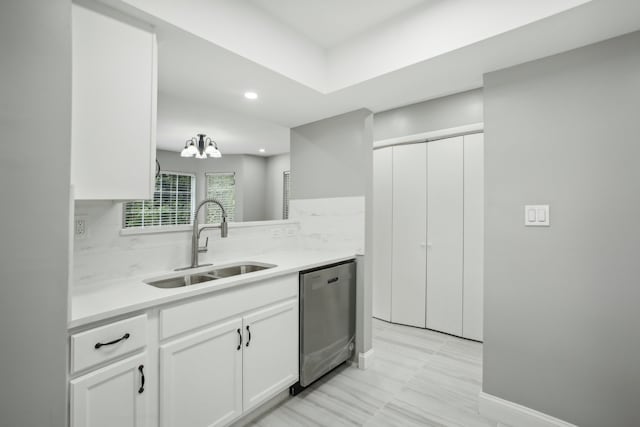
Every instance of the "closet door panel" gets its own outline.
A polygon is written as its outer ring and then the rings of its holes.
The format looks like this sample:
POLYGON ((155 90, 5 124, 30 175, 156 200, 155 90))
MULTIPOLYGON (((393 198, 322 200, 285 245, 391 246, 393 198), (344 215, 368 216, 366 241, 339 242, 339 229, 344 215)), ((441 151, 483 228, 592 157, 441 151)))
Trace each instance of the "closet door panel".
POLYGON ((393 236, 392 250, 393 254, 392 269, 391 322, 421 327, 425 327, 426 233, 426 213, 427 208, 426 191, 426 178, 427 148, 425 143, 393 147, 393 236))
POLYGON ((373 168, 373 236, 374 240, 373 249, 373 302, 372 313, 374 317, 388 321, 391 319, 391 285, 392 279, 391 275, 392 259, 392 211, 393 203, 392 196, 393 192, 392 185, 393 180, 392 169, 393 149, 389 147, 375 150, 373 154, 374 163, 373 168))
POLYGON ((483 134, 472 134, 464 137, 464 276, 463 321, 463 337, 481 341, 483 337, 483 271, 484 249, 484 141, 483 134))
POLYGON ((428 142, 428 173, 427 186, 428 202, 427 227, 428 237, 427 270, 426 327, 432 329, 456 335, 462 335, 463 277, 463 136, 428 142))

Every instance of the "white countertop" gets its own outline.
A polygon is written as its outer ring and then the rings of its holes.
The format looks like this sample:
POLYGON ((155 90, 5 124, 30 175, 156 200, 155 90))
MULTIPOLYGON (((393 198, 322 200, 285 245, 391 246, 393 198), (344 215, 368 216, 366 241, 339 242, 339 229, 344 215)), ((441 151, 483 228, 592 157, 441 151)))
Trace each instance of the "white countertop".
MULTIPOLYGON (((74 290, 71 299, 71 317, 68 325, 69 329, 75 328, 106 319, 200 295, 211 293, 232 287, 325 265, 355 258, 354 254, 341 251, 291 250, 275 252, 247 258, 227 259, 215 263, 215 267, 223 267, 230 264, 253 262, 275 264, 276 267, 252 273, 235 276, 180 288, 160 289, 142 282, 145 280, 176 276, 176 271, 163 271, 87 286, 74 290)), ((210 270, 213 266, 207 266, 181 273, 187 274, 210 270)))

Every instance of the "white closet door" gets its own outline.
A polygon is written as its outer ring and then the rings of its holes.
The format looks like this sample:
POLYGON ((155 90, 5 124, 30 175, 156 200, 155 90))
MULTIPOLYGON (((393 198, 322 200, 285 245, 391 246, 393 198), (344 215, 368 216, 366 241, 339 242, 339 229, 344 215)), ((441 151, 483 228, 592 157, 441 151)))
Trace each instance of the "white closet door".
POLYGON ((421 327, 425 327, 426 233, 426 175, 427 145, 422 143, 393 147, 393 222, 391 316, 391 322, 421 327))
POLYGON ((374 317, 388 321, 391 319, 391 294, 392 236, 392 212, 393 208, 392 191, 393 180, 392 167, 393 151, 392 147, 382 148, 373 152, 373 231, 373 303, 372 312, 374 317))
POLYGON ((483 133, 464 136, 464 288, 463 311, 463 337, 481 341, 483 337, 483 269, 484 247, 484 142, 483 133))
POLYGON ((463 278, 463 136, 428 142, 428 177, 427 181, 428 209, 427 220, 428 240, 427 269, 426 327, 432 329, 460 336, 462 332, 463 278))

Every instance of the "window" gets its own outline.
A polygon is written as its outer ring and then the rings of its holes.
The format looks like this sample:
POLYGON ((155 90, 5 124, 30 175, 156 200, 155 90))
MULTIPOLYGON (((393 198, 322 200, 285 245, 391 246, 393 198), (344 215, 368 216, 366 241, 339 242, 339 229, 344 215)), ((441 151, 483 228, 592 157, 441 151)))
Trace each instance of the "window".
POLYGON ((289 207, 290 185, 290 171, 284 171, 283 174, 283 219, 289 219, 289 207))
POLYGON ((192 223, 192 216, 195 206, 195 175, 191 174, 168 172, 163 172, 156 178, 154 196, 152 200, 141 200, 123 203, 123 228, 138 228, 183 225, 192 223))
MULTIPOLYGON (((208 173, 206 176, 206 195, 207 199, 213 198, 217 200, 223 205, 226 212, 228 221, 234 221, 235 215, 235 173, 208 173)), ((219 223, 222 219, 222 213, 218 206, 214 204, 208 204, 206 211, 206 223, 219 223)))

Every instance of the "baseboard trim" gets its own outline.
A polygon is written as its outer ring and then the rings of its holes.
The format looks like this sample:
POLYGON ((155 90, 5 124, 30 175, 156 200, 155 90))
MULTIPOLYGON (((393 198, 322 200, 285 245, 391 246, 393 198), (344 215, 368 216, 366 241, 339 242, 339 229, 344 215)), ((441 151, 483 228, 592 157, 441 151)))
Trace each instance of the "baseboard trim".
POLYGON ((247 413, 242 415, 232 423, 231 422, 230 427, 243 427, 252 422, 260 418, 273 409, 286 401, 290 398, 289 390, 288 388, 280 392, 247 413))
POLYGON ((365 370, 370 366, 374 353, 374 349, 372 348, 367 351, 367 352, 363 353, 359 353, 358 358, 358 368, 364 370, 365 370))
POLYGON ((502 399, 482 391, 479 395, 479 411, 484 417, 498 421, 500 426, 525 427, 579 427, 577 426, 546 414, 516 403, 502 399))

